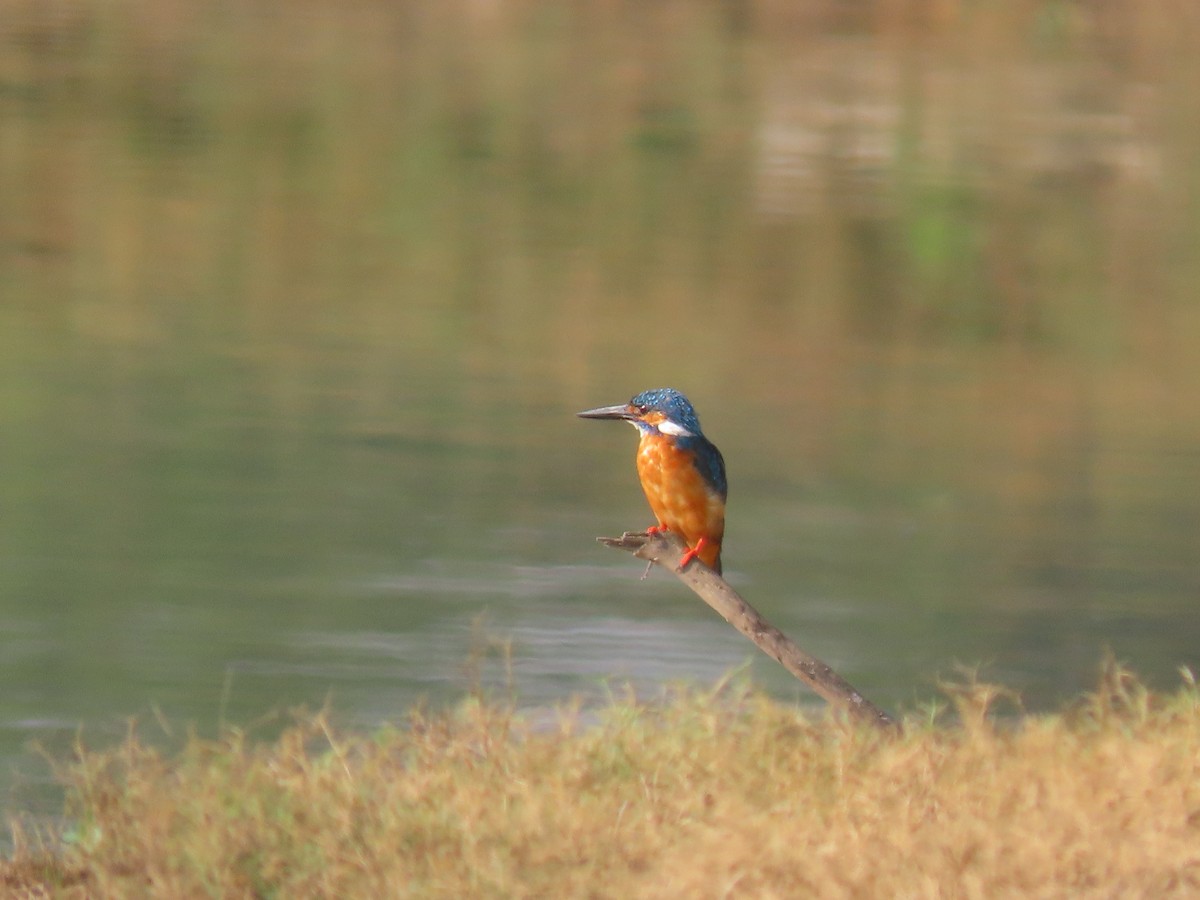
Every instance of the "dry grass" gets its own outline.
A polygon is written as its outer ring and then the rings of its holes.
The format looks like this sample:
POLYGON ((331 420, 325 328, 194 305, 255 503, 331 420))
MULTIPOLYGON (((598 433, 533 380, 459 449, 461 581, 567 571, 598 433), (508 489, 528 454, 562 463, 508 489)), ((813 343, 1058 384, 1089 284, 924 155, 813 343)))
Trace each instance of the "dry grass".
POLYGON ((616 702, 591 726, 564 712, 558 728, 533 730, 508 711, 472 701, 446 715, 414 715, 408 727, 367 736, 338 736, 318 717, 259 747, 233 732, 218 742, 191 739, 176 755, 165 755, 134 738, 110 752, 84 752, 63 772, 71 790, 74 840, 39 844, 19 832, 17 853, 0 867, 0 884, 17 896, 424 897, 1168 896, 1200 893, 1200 694, 1189 681, 1175 696, 1153 697, 1126 673, 1112 666, 1095 694, 1068 713, 994 723, 988 709, 998 692, 978 684, 952 692, 960 713, 953 722, 910 720, 902 738, 800 717, 795 710, 746 691, 685 692, 660 705, 616 702))

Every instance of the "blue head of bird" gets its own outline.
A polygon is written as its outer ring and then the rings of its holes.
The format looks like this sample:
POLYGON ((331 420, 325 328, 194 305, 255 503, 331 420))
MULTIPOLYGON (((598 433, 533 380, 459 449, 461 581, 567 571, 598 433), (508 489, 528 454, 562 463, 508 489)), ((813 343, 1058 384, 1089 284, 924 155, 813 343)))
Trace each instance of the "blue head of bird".
POLYGON ((630 422, 643 434, 659 433, 676 438, 703 437, 699 420, 693 407, 685 395, 673 388, 659 388, 641 392, 633 397, 628 403, 588 410, 578 413, 579 417, 601 419, 622 419, 630 422))

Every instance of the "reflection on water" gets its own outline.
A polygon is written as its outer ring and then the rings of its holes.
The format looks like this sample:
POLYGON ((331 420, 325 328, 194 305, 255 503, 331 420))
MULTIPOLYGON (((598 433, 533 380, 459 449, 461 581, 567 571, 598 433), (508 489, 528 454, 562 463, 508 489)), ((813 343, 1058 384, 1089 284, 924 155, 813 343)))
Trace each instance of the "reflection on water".
MULTIPOLYGON (((633 433, 585 428, 572 413, 670 383, 689 393, 728 463, 731 488, 726 559, 730 579, 766 616, 888 708, 926 702, 956 663, 979 664, 1043 709, 1088 687, 1105 646, 1164 688, 1200 647, 1200 381, 1197 232, 1195 53, 1147 10, 1128 44, 1103 10, 1027 21, 999 10, 919 27, 851 15, 840 3, 802 23, 766 4, 740 19, 733 4, 571 9, 533 3, 409 17, 404 4, 321 9, 275 21, 278 40, 262 41, 263 20, 192 11, 124 21, 113 11, 13 20, 0 43, 0 113, 5 117, 0 215, 0 678, 0 751, 20 806, 44 787, 22 743, 33 736, 64 752, 80 722, 94 744, 119 738, 125 717, 159 709, 168 723, 254 723, 274 710, 326 703, 352 724, 398 719, 415 701, 450 702, 469 688, 480 632, 511 643, 511 681, 521 704, 541 709, 627 681, 648 695, 675 678, 708 682, 754 658, 753 649, 671 578, 592 541, 650 521, 633 475, 633 433)), ((781 698, 812 701, 765 658, 749 674, 781 698)), ((479 675, 487 689, 505 692, 509 676, 493 647, 479 675)))

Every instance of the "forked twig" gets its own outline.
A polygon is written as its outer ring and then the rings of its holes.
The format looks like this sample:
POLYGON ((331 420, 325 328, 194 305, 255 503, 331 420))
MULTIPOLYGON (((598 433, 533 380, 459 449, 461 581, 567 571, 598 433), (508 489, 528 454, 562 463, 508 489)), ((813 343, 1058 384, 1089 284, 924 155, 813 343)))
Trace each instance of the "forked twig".
POLYGON ((650 534, 625 532, 620 538, 598 537, 598 541, 608 546, 624 550, 643 560, 658 564, 675 575, 728 622, 829 703, 844 709, 856 719, 887 728, 894 728, 898 725, 891 716, 871 703, 826 664, 800 648, 766 620, 722 578, 710 569, 696 560, 680 571, 679 565, 686 548, 680 538, 670 532, 650 534))

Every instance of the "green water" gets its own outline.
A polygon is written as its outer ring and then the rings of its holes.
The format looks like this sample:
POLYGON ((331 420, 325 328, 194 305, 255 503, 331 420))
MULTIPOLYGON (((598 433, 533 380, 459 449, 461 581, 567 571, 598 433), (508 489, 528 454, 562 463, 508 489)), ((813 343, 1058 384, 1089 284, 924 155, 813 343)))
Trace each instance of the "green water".
POLYGON ((496 642, 511 641, 511 680, 521 705, 541 708, 631 682, 648 697, 670 680, 709 682, 752 659, 749 675, 781 698, 811 699, 674 580, 592 540, 651 522, 635 482, 633 430, 572 415, 665 384, 687 391, 730 469, 726 575, 768 618, 886 708, 913 709, 963 662, 1020 691, 1032 710, 1058 705, 1090 686, 1106 647, 1162 689, 1200 662, 1200 353, 1197 63, 1174 28, 1144 11, 1129 36, 1062 4, 907 25, 817 10, 804 22, 766 5, 521 5, 242 6, 138 15, 138 4, 13 15, 0 42, 0 746, 4 806, 54 808, 31 739, 63 754, 80 726, 93 745, 117 740, 130 716, 213 733, 222 721, 269 731, 281 711, 326 703, 350 726, 399 719, 415 701, 452 702, 473 684, 472 647, 491 646, 477 677, 507 692, 496 642))

